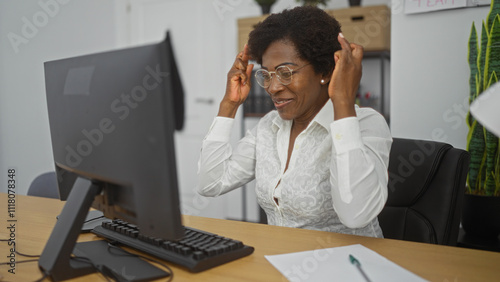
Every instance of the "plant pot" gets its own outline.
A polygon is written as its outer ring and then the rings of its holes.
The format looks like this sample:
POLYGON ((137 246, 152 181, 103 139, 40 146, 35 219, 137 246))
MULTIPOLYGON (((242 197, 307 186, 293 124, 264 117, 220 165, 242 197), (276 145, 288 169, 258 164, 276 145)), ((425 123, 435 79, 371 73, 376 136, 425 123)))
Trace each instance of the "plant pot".
POLYGON ((361 0, 349 0, 349 4, 351 7, 356 6, 360 6, 361 2, 361 0))
POLYGON ((462 226, 467 236, 492 241, 497 241, 500 233, 500 197, 484 196, 465 194, 464 197, 462 212, 462 226))
POLYGON ((260 5, 262 12, 263 15, 271 13, 270 12, 272 4, 260 4, 260 5))

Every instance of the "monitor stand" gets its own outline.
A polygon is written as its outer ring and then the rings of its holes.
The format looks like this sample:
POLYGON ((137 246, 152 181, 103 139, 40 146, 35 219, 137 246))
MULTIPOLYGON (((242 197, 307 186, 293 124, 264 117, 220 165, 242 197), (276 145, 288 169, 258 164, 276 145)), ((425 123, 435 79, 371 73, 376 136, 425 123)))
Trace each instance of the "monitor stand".
POLYGON ((38 263, 41 270, 55 281, 60 281, 92 273, 96 271, 94 267, 87 262, 74 260, 70 258, 87 214, 91 206, 96 195, 100 194, 101 188, 86 179, 78 177, 75 183, 65 205, 42 253, 38 263))
MULTIPOLYGON (((149 280, 150 276, 157 278, 163 277, 169 274, 163 271, 157 272, 153 271, 154 266, 144 261, 137 257, 125 256, 123 254, 113 257, 112 261, 108 263, 103 258, 109 255, 109 249, 107 244, 96 245, 99 243, 93 242, 81 243, 75 248, 77 238, 79 236, 87 214, 94 200, 95 196, 101 192, 101 188, 97 185, 86 179, 79 177, 76 181, 72 189, 65 205, 40 257, 38 264, 43 273, 51 277, 53 281, 61 281, 89 274, 94 272, 98 269, 115 277, 125 270, 122 266, 134 265, 141 266, 134 269, 136 272, 131 273, 127 278, 138 278, 135 273, 143 274, 147 273, 146 277, 142 275, 142 281, 149 280), (88 258, 88 260, 79 260, 71 258, 75 249, 77 255, 80 255, 88 258), (117 268, 117 266, 121 266, 123 269, 117 268)), ((127 270, 132 269, 127 266, 127 270)))

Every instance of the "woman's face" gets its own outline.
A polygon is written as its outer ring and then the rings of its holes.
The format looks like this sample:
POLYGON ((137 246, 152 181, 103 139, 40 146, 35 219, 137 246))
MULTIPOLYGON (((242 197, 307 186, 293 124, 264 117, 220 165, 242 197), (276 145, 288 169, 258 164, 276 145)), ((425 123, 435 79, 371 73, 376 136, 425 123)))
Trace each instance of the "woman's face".
MULTIPOLYGON (((299 70, 293 72, 291 84, 285 85, 281 84, 274 73, 272 79, 270 86, 266 89, 272 100, 281 118, 287 120, 293 120, 297 122, 310 122, 319 111, 328 99, 327 87, 322 87, 321 80, 323 77, 319 74, 315 73, 312 65, 307 65, 309 62, 299 58, 298 53, 294 45, 289 41, 276 41, 269 46, 262 56, 262 68, 271 72, 280 66, 286 66, 293 70, 300 68, 299 70)), ((256 85, 253 87, 260 87, 256 85)))

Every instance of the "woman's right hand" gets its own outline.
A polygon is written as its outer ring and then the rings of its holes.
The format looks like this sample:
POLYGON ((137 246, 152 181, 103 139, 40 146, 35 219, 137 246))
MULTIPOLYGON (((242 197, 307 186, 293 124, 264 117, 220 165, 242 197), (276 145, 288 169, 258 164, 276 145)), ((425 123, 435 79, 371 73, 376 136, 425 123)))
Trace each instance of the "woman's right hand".
POLYGON ((238 108, 247 98, 251 87, 250 79, 254 64, 248 64, 249 59, 248 46, 245 44, 244 50, 238 54, 233 65, 229 71, 227 77, 226 93, 220 104, 218 116, 234 118, 238 108))

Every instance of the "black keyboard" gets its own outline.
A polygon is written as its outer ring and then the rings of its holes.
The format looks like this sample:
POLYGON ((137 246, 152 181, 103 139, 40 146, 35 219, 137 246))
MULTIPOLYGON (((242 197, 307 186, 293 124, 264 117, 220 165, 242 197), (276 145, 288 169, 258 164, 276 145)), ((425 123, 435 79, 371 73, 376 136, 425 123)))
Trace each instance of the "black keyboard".
POLYGON ((193 272, 200 272, 231 261, 244 257, 253 253, 254 248, 243 244, 242 242, 207 232, 187 227, 184 227, 185 231, 185 235, 182 239, 175 241, 170 241, 152 237, 148 237, 141 234, 136 226, 128 223, 122 220, 104 221, 101 226, 95 227, 92 232, 99 236, 107 239, 111 241, 115 241, 138 250, 175 264, 182 266, 193 272))

